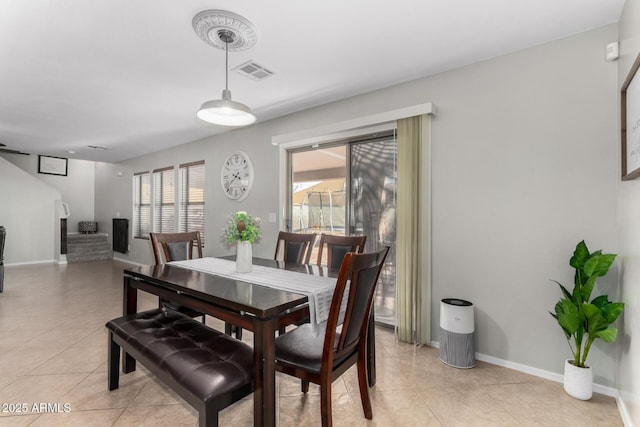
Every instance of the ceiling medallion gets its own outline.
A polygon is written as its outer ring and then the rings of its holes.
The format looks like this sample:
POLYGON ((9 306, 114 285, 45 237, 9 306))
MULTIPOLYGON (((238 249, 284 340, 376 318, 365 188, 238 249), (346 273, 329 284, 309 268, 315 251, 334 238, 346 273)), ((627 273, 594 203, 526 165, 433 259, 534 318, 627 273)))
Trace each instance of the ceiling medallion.
POLYGON ((219 10, 207 10, 199 13, 194 17, 192 22, 193 28, 197 35, 206 43, 221 50, 240 51, 248 49, 254 46, 257 41, 257 34, 254 25, 244 17, 227 11, 219 10), (220 31, 229 31, 234 34, 233 41, 228 44, 221 40, 219 36, 220 31))

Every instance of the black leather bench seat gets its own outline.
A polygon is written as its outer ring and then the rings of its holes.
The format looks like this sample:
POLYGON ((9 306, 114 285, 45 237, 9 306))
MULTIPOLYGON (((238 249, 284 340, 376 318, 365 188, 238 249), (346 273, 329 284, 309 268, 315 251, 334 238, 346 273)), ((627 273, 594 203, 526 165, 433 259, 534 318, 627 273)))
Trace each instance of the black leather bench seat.
POLYGON ((217 425, 217 415, 218 411, 251 393, 253 389, 254 368, 253 348, 245 343, 213 329, 181 313, 164 308, 142 312, 118 318, 110 321, 106 325, 110 332, 109 390, 118 388, 119 346, 169 386, 200 413, 200 427, 217 425))

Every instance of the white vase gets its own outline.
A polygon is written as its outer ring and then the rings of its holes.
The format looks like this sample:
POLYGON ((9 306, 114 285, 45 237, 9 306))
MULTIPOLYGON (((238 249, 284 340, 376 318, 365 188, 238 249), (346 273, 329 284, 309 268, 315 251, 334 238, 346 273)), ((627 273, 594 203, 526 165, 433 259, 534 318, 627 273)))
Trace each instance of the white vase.
POLYGON ((564 390, 571 396, 577 399, 584 400, 590 400, 592 396, 593 375, 591 367, 576 367, 573 363, 573 359, 568 359, 565 361, 564 374, 564 390))
POLYGON ((252 271, 252 244, 248 241, 238 241, 236 247, 236 272, 241 273, 246 273, 252 271))

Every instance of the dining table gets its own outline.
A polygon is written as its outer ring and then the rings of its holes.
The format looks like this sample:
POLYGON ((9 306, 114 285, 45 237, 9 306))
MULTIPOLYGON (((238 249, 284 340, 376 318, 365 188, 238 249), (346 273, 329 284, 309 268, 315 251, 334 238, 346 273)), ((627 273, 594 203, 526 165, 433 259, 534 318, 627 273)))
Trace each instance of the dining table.
MULTIPOLYGON (((303 322, 322 323, 333 293, 337 273, 314 265, 286 263, 270 259, 252 258, 253 273, 234 273, 234 256, 218 258, 206 258, 155 265, 128 267, 124 269, 123 294, 123 315, 137 313, 137 291, 140 290, 222 320, 253 333, 254 362, 256 367, 254 401, 254 426, 276 426, 275 349, 276 331, 287 326, 303 322)), ((369 385, 375 385, 375 341, 372 315, 367 340, 367 365, 369 385)), ((123 373, 135 371, 135 359, 123 352, 123 373)))

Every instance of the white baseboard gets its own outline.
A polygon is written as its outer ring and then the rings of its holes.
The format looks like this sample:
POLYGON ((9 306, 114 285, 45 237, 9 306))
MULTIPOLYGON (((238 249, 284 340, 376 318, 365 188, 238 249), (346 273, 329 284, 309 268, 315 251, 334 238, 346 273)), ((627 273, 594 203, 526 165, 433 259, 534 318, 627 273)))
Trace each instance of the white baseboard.
POLYGON ((4 264, 5 267, 20 266, 26 265, 41 264, 53 263, 56 262, 52 259, 48 260, 30 261, 27 262, 9 263, 4 264))
MULTIPOLYGON (((476 359, 485 362, 504 367, 549 380, 560 383, 563 383, 563 375, 545 370, 509 361, 480 353, 475 353, 476 359)), ((615 388, 593 383, 593 391, 602 394, 618 399, 618 392, 615 388)), ((431 341, 431 347, 439 348, 439 342, 435 341, 431 341)))
POLYGON ((624 427, 634 427, 634 425, 626 406, 626 405, 623 399, 619 396, 616 399, 617 404, 619 412, 623 422, 624 427))

